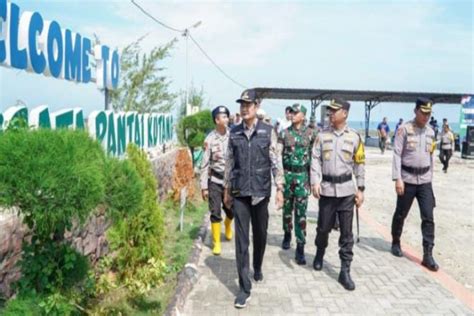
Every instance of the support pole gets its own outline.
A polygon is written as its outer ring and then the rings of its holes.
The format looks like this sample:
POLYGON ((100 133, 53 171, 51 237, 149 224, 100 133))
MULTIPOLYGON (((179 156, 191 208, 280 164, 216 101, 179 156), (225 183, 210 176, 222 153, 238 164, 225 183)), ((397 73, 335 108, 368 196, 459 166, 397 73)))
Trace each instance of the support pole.
POLYGON ((318 97, 316 98, 311 99, 311 113, 309 125, 310 128, 316 128, 317 124, 316 123, 316 110, 319 105, 323 102, 323 98, 318 97))
POLYGON ((109 110, 109 92, 107 88, 105 88, 104 93, 104 106, 105 110, 109 110))
POLYGON ((371 105, 372 101, 365 101, 365 140, 366 144, 369 136, 369 125, 370 121, 371 105))
POLYGON ((365 142, 367 142, 369 135, 370 117, 371 111, 374 107, 380 103, 380 101, 376 100, 366 100, 365 103, 365 142))

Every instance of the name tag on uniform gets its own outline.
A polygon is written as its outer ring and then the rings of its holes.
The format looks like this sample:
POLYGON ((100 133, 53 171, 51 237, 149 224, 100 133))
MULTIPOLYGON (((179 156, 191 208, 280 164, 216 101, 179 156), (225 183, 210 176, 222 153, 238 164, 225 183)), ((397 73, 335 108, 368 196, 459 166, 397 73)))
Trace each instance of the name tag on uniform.
POLYGON ((257 130, 257 134, 267 134, 267 131, 265 130, 257 130))

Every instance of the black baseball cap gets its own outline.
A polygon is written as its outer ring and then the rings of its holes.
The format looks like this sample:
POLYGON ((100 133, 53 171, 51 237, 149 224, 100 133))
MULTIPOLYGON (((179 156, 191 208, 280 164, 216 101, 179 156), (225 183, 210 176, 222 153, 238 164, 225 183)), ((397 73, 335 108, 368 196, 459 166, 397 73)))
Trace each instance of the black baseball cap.
POLYGON ((238 103, 245 103, 243 102, 250 103, 256 103, 258 100, 257 94, 255 90, 253 89, 248 89, 243 91, 240 98, 235 101, 238 103))
POLYGON ((347 101, 341 98, 335 98, 331 100, 329 105, 327 106, 330 108, 336 110, 342 109, 349 110, 350 108, 350 103, 347 101))
POLYGON ((431 113, 432 111, 433 101, 430 99, 422 97, 421 97, 417 99, 416 104, 416 109, 420 109, 422 112, 427 113, 431 113))

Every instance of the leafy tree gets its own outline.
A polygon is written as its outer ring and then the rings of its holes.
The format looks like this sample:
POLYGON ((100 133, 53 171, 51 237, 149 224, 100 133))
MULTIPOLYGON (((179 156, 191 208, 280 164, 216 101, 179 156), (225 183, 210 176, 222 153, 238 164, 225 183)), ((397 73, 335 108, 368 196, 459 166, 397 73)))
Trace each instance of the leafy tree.
POLYGON ((207 109, 192 115, 184 117, 178 124, 177 131, 178 138, 181 144, 188 146, 190 149, 192 155, 194 159, 194 149, 203 146, 206 135, 214 128, 214 123, 212 119, 211 111, 207 109))
POLYGON ((140 44, 144 37, 141 38, 125 47, 122 51, 121 58, 121 64, 120 85, 117 89, 109 91, 110 102, 115 110, 132 111, 137 111, 140 113, 145 113, 154 111, 161 112, 168 112, 173 108, 174 104, 175 94, 169 92, 170 81, 163 75, 164 67, 160 66, 160 62, 168 56, 176 40, 174 40, 162 46, 155 47, 148 53, 142 53, 140 44))
MULTIPOLYGON (((200 110, 204 107, 205 100, 204 96, 205 94, 202 86, 199 92, 194 86, 192 82, 188 92, 188 103, 193 107, 191 108, 196 107, 200 110)), ((178 113, 178 121, 179 121, 186 116, 186 95, 185 91, 181 91, 180 96, 180 105, 178 113)))

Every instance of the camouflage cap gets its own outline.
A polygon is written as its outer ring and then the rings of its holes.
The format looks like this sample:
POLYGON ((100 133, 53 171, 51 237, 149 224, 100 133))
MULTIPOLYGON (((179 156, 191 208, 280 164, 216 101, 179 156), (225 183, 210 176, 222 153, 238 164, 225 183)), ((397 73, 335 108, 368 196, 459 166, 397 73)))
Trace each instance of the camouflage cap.
POLYGON ((298 103, 296 103, 292 105, 291 110, 295 113, 302 112, 305 116, 307 112, 307 111, 306 107, 298 103))

